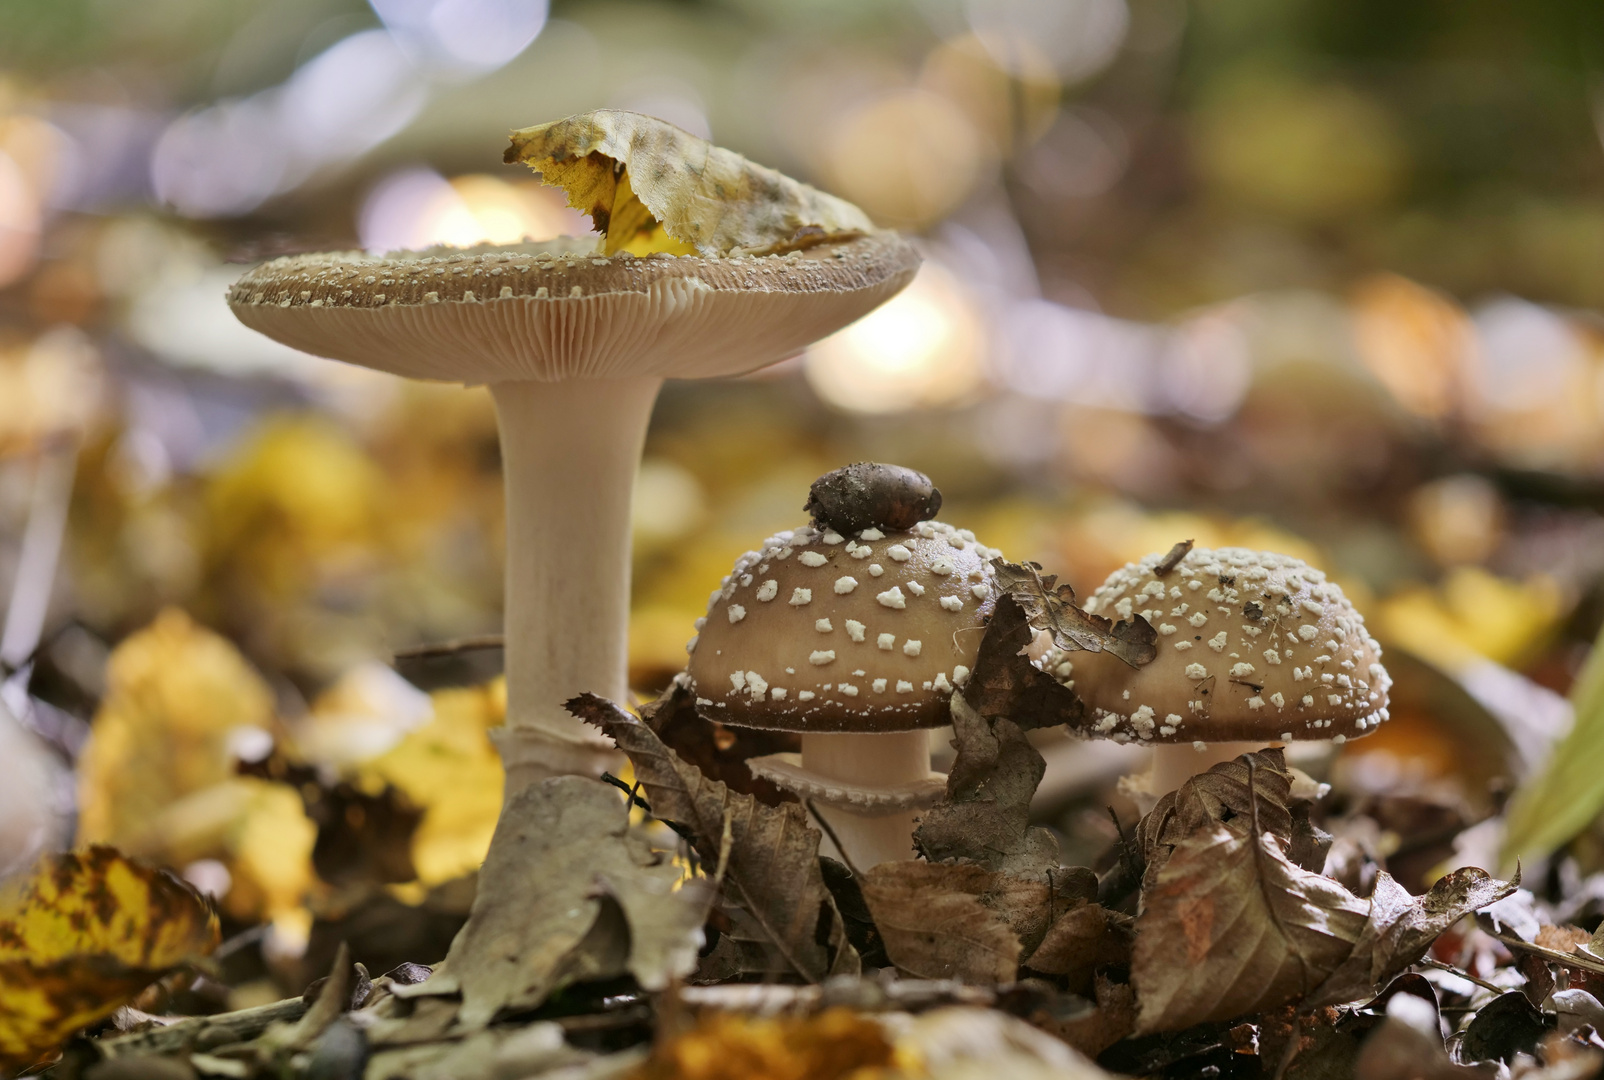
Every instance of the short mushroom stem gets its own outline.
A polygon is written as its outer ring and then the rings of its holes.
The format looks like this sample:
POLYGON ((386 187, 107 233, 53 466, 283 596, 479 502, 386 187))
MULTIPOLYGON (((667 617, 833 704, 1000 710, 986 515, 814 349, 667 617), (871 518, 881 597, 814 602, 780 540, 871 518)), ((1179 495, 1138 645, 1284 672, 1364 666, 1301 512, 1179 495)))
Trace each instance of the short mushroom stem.
MULTIPOLYGON (((1215 765, 1232 760, 1241 754, 1261 750, 1269 743, 1242 741, 1209 742, 1201 751, 1191 744, 1159 744, 1154 746, 1152 763, 1147 773, 1137 778, 1137 786, 1146 788, 1153 802, 1178 789, 1193 776, 1207 771, 1215 765)), ((1144 814, 1149 807, 1143 807, 1144 814)))
MULTIPOLYGON (((883 734, 836 733, 803 733, 801 739, 801 761, 803 769, 826 778, 867 787, 885 787, 912 783, 930 778, 929 733, 923 729, 883 734)), ((835 831, 852 865, 862 871, 881 862, 913 860, 912 831, 921 810, 898 811, 878 816, 863 816, 839 806, 827 806, 815 801, 815 809, 835 831)), ((821 846, 821 854, 839 858, 840 854, 827 836, 821 846)))
POLYGON ((491 385, 498 416, 506 495, 505 662, 507 681, 507 719, 496 740, 507 773, 506 798, 550 776, 575 773, 594 776, 619 766, 622 759, 610 742, 569 715, 562 703, 584 691, 627 701, 627 641, 631 556, 630 514, 632 490, 660 378, 642 377, 616 380, 521 381, 491 385))

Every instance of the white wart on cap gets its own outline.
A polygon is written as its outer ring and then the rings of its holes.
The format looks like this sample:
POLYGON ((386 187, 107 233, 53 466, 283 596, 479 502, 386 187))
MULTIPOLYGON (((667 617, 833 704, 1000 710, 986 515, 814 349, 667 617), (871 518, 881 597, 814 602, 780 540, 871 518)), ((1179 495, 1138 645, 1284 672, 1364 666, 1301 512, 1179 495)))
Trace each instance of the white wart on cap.
POLYGON ((971 532, 929 520, 899 533, 870 528, 848 537, 813 525, 780 533, 742 557, 711 598, 708 612, 690 646, 689 672, 703 716, 726 724, 808 732, 895 732, 948 724, 947 699, 968 677, 995 600, 991 560, 999 553, 978 543, 971 532))
POLYGON ((1114 572, 1087 601, 1086 610, 1112 618, 1145 617, 1158 631, 1158 655, 1151 663, 1135 669, 1106 654, 1048 652, 1041 665, 1073 688, 1088 707, 1083 733, 1124 742, 1195 743, 1240 740, 1346 739, 1366 735, 1386 719, 1390 678, 1380 661, 1381 650, 1342 591, 1320 571, 1293 557, 1241 548, 1194 549, 1170 571, 1157 574, 1166 557, 1156 553, 1114 572))

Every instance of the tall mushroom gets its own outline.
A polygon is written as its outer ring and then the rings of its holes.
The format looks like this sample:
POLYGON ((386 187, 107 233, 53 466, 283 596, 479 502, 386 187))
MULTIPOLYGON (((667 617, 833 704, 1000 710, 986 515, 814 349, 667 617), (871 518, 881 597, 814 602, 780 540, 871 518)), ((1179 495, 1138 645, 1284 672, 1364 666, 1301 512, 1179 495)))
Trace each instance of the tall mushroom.
POLYGON ((653 402, 663 379, 730 376, 777 362, 868 312, 908 284, 920 258, 898 235, 875 230, 859 209, 651 118, 630 113, 597 112, 517 132, 506 158, 530 163, 592 217, 604 238, 453 251, 319 254, 277 259, 246 273, 229 293, 229 304, 244 324, 306 352, 416 378, 489 385, 498 413, 507 503, 506 640, 508 718, 498 740, 512 793, 549 775, 614 768, 616 750, 566 713, 561 702, 584 691, 624 700, 630 564, 629 515, 632 487, 653 402))
POLYGON ((813 802, 858 868, 913 857, 911 837, 917 812, 942 797, 946 777, 931 771, 927 729, 949 724, 949 696, 967 680, 995 599, 990 562, 998 553, 978 543, 973 533, 930 520, 941 499, 923 475, 884 465, 859 465, 827 475, 813 486, 814 524, 780 532, 741 558, 714 594, 693 644, 686 674, 702 717, 729 725, 801 732, 801 755, 775 754, 747 762, 755 774, 813 802))
POLYGON ((1069 685, 1087 706, 1083 735, 1154 745, 1151 773, 1136 779, 1137 794, 1158 798, 1212 765, 1273 742, 1313 739, 1341 742, 1368 734, 1388 718, 1389 675, 1380 661, 1381 650, 1340 588, 1302 560, 1275 553, 1238 548, 1192 549, 1182 556, 1153 554, 1114 572, 1087 601, 1086 610, 1112 617, 1144 616, 1158 631, 1158 654, 1151 663, 1134 668, 1102 653, 1049 651, 1041 665, 1069 685))

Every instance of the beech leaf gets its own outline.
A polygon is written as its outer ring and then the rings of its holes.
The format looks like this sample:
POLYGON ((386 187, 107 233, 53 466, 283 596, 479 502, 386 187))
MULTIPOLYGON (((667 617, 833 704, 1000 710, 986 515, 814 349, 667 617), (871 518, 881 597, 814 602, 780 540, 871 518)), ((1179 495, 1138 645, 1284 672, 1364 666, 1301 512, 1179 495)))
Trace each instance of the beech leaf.
POLYGON ((824 882, 817 852, 822 834, 808 823, 805 810, 794 802, 772 808, 703 775, 699 769, 681 760, 644 722, 602 697, 586 693, 566 703, 571 714, 602 729, 629 758, 655 816, 687 827, 706 866, 717 866, 727 827, 729 846, 724 888, 746 917, 737 920, 732 935, 774 955, 803 979, 818 981, 829 975, 857 973, 858 955, 848 941, 843 920, 824 882))
POLYGON ((589 778, 567 776, 548 779, 517 794, 505 809, 481 872, 469 920, 452 944, 441 975, 428 981, 434 993, 461 992, 460 1023, 480 1028, 505 1010, 535 1008, 557 989, 572 982, 630 973, 652 990, 695 969, 709 893, 696 881, 676 890, 682 871, 630 830, 627 806, 614 788, 589 778))
POLYGON ((1059 648, 1068 651, 1109 652, 1132 666, 1147 664, 1157 655, 1157 632, 1139 614, 1128 622, 1115 623, 1108 619, 1085 611, 1075 603, 1074 591, 1068 584, 1056 585, 1056 575, 1041 575, 1039 566, 1033 563, 1013 564, 999 558, 992 561, 997 588, 1020 606, 1033 629, 1048 631, 1059 648))
POLYGON ((800 737, 794 733, 741 727, 723 727, 700 716, 695 709, 695 692, 683 686, 676 685, 659 699, 641 707, 641 718, 682 761, 696 767, 709 779, 723 782, 736 792, 751 794, 770 806, 797 799, 793 794, 754 774, 746 763, 749 758, 800 750, 800 737))
POLYGON ((1270 748, 1220 763, 1186 781, 1178 790, 1165 795, 1139 823, 1135 834, 1147 866, 1149 884, 1168 859, 1173 848, 1184 839, 1209 826, 1234 822, 1244 827, 1256 812, 1258 828, 1289 844, 1293 835, 1293 817, 1289 809, 1291 781, 1281 750, 1270 748))
POLYGON ((1016 978, 1022 947, 1016 923, 1037 922, 1036 939, 1044 932, 1048 893, 1045 884, 1028 883, 969 864, 944 864, 908 861, 880 863, 866 871, 858 882, 882 939, 888 959, 900 970, 914 977, 991 984, 1012 982, 1016 978))
POLYGON ((984 718, 968 705, 965 692, 952 695, 950 709, 958 752, 948 777, 947 799, 927 810, 914 834, 914 843, 931 863, 966 858, 993 870, 1041 881, 1059 865, 1060 853, 1056 839, 1046 829, 1029 826, 1030 802, 1045 770, 1045 762, 1016 723, 1003 717, 984 718))
POLYGON ((1344 1003, 1369 997, 1379 985, 1395 977, 1420 958, 1441 933, 1464 916, 1512 895, 1519 887, 1519 877, 1508 883, 1474 867, 1458 869, 1438 880, 1424 897, 1413 897, 1384 870, 1378 873, 1367 921, 1349 958, 1336 968, 1305 1004, 1310 1007, 1344 1003))
POLYGON ((93 846, 82 852, 47 855, 30 873, 10 880, 0 892, 0 1071, 29 1065, 82 1027, 112 1014, 168 971, 212 952, 219 940, 219 920, 209 901, 173 874, 130 860, 109 846, 93 846))
POLYGON ((1177 843, 1143 896, 1144 908, 1137 920, 1132 976, 1139 1004, 1138 1032, 1168 1031, 1272 1008, 1302 998, 1324 981, 1350 954, 1366 923, 1369 905, 1332 880, 1298 867, 1284 854, 1280 840, 1267 832, 1253 832, 1246 821, 1240 825, 1210 824, 1177 843))
POLYGON ((652 117, 620 110, 599 110, 516 131, 503 158, 508 163, 523 162, 541 174, 544 183, 564 189, 571 206, 591 216, 597 229, 606 235, 605 254, 627 251, 640 256, 657 251, 708 256, 780 253, 827 239, 874 231, 861 209, 652 117))

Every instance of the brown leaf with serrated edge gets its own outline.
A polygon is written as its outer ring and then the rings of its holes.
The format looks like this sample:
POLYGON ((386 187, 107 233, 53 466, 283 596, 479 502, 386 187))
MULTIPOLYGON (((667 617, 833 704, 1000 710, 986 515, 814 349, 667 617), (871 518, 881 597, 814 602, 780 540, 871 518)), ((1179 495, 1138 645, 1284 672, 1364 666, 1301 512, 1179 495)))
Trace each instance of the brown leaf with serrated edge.
POLYGON ((1519 887, 1519 876, 1506 883, 1477 868, 1460 868, 1439 879, 1424 897, 1413 897, 1385 871, 1379 873, 1371 898, 1369 916, 1350 956, 1310 995, 1307 1004, 1312 1007, 1361 1000, 1423 956, 1440 934, 1464 916, 1512 895, 1519 887))
POLYGON ((1168 858, 1175 845, 1209 825, 1236 822, 1243 825, 1256 811, 1259 828, 1290 844, 1293 834, 1293 816, 1288 808, 1292 783, 1281 749, 1269 748, 1214 765, 1206 772, 1193 776, 1177 790, 1165 795, 1138 824, 1135 837, 1147 865, 1146 878, 1149 885, 1168 858), (1254 789, 1250 795, 1248 783, 1251 771, 1254 789))
POLYGON ((947 799, 926 811, 912 839, 920 851, 931 863, 963 858, 1020 877, 1041 881, 1058 868, 1060 855, 1056 839, 1046 829, 1029 826, 1030 802, 1046 768, 1043 758, 1028 741, 1019 726, 1005 718, 984 719, 968 706, 965 692, 952 695, 950 709, 958 752, 948 777, 947 799))
POLYGON ((696 767, 680 760, 645 723, 604 698, 586 693, 566 702, 569 712, 605 732, 629 758, 654 816, 689 828, 698 852, 707 865, 716 867, 727 820, 731 842, 723 888, 751 919, 751 926, 738 922, 734 932, 771 951, 799 976, 814 982, 832 974, 856 974, 860 960, 846 938, 844 923, 824 882, 817 855, 821 834, 808 823, 804 809, 795 802, 772 808, 703 775, 696 767))
POLYGON ((1270 1008, 1305 997, 1347 958, 1365 926, 1369 905, 1333 881, 1294 865, 1275 836, 1253 828, 1252 818, 1227 824, 1209 823, 1177 843, 1143 895, 1143 909, 1137 920, 1131 977, 1140 1005, 1139 1032, 1174 1030, 1270 1008))
POLYGON ((1039 941, 1045 929, 1048 895, 1046 883, 1024 882, 973 864, 909 862, 885 862, 866 870, 859 880, 861 891, 883 940, 887 956, 898 969, 915 977, 989 984, 1012 982, 1017 976, 1022 931, 1039 941))
POLYGON ((504 1011, 536 1008, 554 991, 571 982, 615 976, 629 970, 646 985, 661 986, 694 970, 708 894, 699 888, 674 890, 682 872, 630 831, 627 806, 615 788, 589 778, 568 776, 549 779, 520 792, 507 804, 481 872, 469 920, 452 944, 436 993, 461 992, 460 1024, 473 1029, 488 1024, 504 1011), (643 904, 656 904, 656 911, 642 911, 643 904))
POLYGON ((736 792, 754 795, 758 800, 770 806, 797 801, 794 795, 753 774, 745 762, 750 758, 800 750, 800 736, 792 732, 736 727, 722 727, 701 717, 695 710, 695 692, 677 684, 656 701, 643 706, 640 711, 641 718, 681 760, 698 768, 706 778, 723 782, 736 792))
POLYGON ((1090 986, 1093 974, 1098 967, 1111 964, 1125 966, 1130 963, 1132 928, 1129 916, 1111 913, 1095 902, 1083 902, 1059 915, 1048 930, 1041 943, 1022 963, 1030 970, 1064 977, 1070 989, 1079 993, 1090 986))
POLYGON ((564 189, 571 206, 589 215, 606 237, 605 252, 628 251, 639 256, 658 251, 714 257, 785 252, 826 240, 873 232, 873 225, 859 208, 650 116, 620 110, 598 110, 515 131, 503 158, 507 163, 522 162, 540 173, 544 183, 564 189))
POLYGON ((1042 575, 1037 563, 1013 564, 999 558, 991 562, 996 575, 994 587, 1010 596, 1022 607, 1033 629, 1049 631, 1059 649, 1109 652, 1132 666, 1146 664, 1156 656, 1156 630, 1139 614, 1128 622, 1114 623, 1105 618, 1085 611, 1074 603, 1074 591, 1068 584, 1057 585, 1055 575, 1042 575))
POLYGON ((83 851, 46 856, 30 874, 14 878, 0 894, 0 1068, 13 1069, 30 1065, 82 1027, 107 1017, 168 971, 212 952, 219 940, 219 920, 209 901, 171 873, 130 860, 111 847, 93 846, 83 851))

